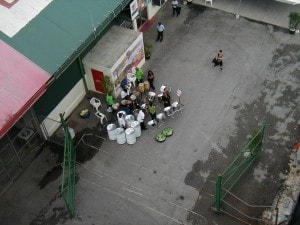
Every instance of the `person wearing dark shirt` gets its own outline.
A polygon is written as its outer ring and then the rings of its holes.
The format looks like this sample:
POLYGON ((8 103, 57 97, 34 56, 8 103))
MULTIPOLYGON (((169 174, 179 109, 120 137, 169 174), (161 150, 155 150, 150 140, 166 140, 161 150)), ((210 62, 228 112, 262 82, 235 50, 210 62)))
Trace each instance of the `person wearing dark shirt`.
POLYGON ((171 98, 168 92, 166 91, 164 91, 163 93, 162 100, 163 104, 164 102, 164 107, 172 106, 171 105, 171 98))
POLYGON ((153 91, 155 90, 154 83, 153 85, 154 79, 155 77, 153 72, 151 71, 153 70, 149 70, 148 73, 148 78, 147 79, 150 85, 150 89, 151 87, 153 91))

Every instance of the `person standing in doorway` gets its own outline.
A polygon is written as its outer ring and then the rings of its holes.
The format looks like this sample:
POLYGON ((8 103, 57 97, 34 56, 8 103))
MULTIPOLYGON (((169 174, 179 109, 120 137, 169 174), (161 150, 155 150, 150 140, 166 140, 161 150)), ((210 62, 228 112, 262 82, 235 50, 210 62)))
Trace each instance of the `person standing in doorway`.
POLYGON ((149 70, 148 72, 148 76, 147 79, 150 85, 150 88, 154 91, 155 90, 154 83, 153 85, 154 79, 155 77, 153 72, 151 71, 153 70, 149 70))
POLYGON ((164 25, 160 22, 157 24, 157 32, 158 32, 156 41, 158 41, 162 42, 163 40, 163 33, 165 29, 164 25))
POLYGON ((219 50, 216 55, 213 61, 214 65, 214 67, 220 66, 220 70, 223 70, 223 51, 221 50, 219 50))

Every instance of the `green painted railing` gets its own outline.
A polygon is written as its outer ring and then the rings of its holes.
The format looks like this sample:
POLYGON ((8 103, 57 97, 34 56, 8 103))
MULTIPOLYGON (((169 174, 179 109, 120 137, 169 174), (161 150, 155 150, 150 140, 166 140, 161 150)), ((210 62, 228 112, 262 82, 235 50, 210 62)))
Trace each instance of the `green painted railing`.
POLYGON ((265 127, 269 125, 262 125, 259 129, 254 131, 252 137, 247 144, 233 161, 229 165, 223 172, 222 174, 218 175, 216 186, 215 203, 214 210, 219 213, 221 204, 228 192, 230 192, 238 182, 243 175, 250 167, 255 160, 261 152, 261 148, 263 140, 265 127))
POLYGON ((62 127, 63 125, 65 139, 64 148, 64 157, 63 166, 62 179, 61 192, 65 202, 67 208, 69 212, 71 217, 74 217, 75 213, 75 203, 74 205, 75 197, 75 177, 76 169, 75 165, 76 159, 76 154, 74 146, 73 141, 70 134, 69 129, 64 119, 62 114, 60 114, 61 121, 62 127))

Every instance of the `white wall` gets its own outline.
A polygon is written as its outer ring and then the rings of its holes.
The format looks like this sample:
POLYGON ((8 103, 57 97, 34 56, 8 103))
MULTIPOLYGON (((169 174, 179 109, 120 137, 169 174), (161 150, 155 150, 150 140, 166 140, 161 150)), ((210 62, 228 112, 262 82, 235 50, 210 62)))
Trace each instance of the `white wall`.
MULTIPOLYGON (((85 59, 84 57, 83 62, 83 63, 86 74, 86 78, 88 89, 97 92, 95 89, 94 81, 92 75, 91 69, 94 69, 103 72, 104 76, 108 76, 110 77, 112 82, 114 82, 116 78, 114 78, 113 73, 118 66, 126 59, 127 53, 128 52, 133 50, 135 46, 137 46, 141 42, 143 48, 143 33, 139 32, 138 36, 136 38, 127 48, 124 52, 116 61, 111 68, 104 67, 96 63, 91 62, 85 59)), ((135 66, 141 67, 141 69, 145 62, 145 57, 143 56, 142 60, 135 66)), ((114 91, 114 96, 116 97, 120 94, 121 90, 119 87, 118 89, 114 91)))
POLYGON ((95 88, 95 86, 92 74, 91 69, 97 70, 103 72, 104 76, 110 76, 111 78, 111 69, 104 67, 94 63, 88 62, 84 62, 83 64, 85 72, 86 72, 85 76, 87 83, 88 89, 92 91, 98 92, 95 88))
MULTIPOLYGON (((85 90, 84 85, 82 80, 80 80, 73 88, 46 118, 42 123, 43 123, 46 129, 49 136, 52 136, 57 129, 59 128, 60 124, 60 119, 59 114, 61 113, 65 113, 63 118, 67 118, 78 105, 81 102, 85 95, 85 90)), ((44 133, 45 138, 47 138, 45 134, 44 133)), ((42 127, 43 133, 44 131, 42 127)))

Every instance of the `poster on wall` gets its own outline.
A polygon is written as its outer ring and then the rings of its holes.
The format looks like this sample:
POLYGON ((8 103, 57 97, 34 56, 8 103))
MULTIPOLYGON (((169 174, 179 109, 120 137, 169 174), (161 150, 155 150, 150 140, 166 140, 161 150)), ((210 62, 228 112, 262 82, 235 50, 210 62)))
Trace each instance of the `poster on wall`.
POLYGON ((138 0, 133 0, 130 4, 131 19, 133 20, 139 15, 139 11, 138 0))
POLYGON ((128 49, 126 53, 123 56, 122 60, 113 72, 113 79, 115 87, 116 91, 120 86, 121 81, 127 76, 127 74, 132 72, 132 69, 136 67, 144 58, 144 56, 143 39, 141 38, 132 48, 128 49))

